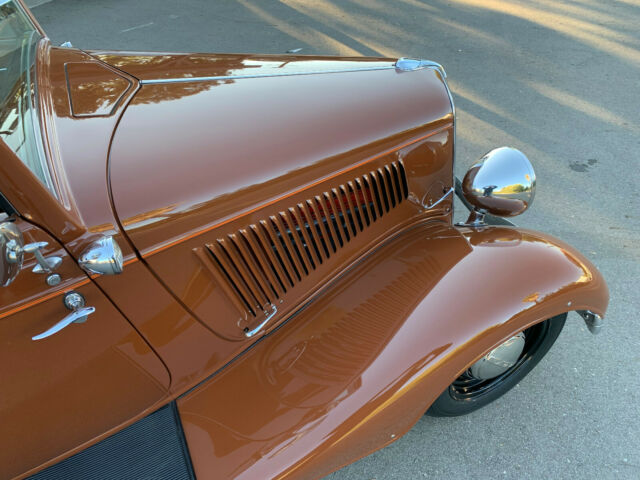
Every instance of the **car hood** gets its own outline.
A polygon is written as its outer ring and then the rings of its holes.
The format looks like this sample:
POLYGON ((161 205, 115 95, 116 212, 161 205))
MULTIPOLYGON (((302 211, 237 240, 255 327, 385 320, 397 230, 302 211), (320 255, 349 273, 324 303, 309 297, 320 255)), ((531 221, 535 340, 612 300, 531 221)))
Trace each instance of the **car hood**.
POLYGON ((108 167, 113 204, 121 225, 137 249, 144 255, 243 215, 396 147, 431 130, 452 124, 452 107, 440 73, 431 68, 405 73, 395 68, 393 59, 290 56, 113 53, 93 51, 90 55, 140 80, 138 90, 122 117, 113 138, 108 167))
POLYGON ((340 71, 386 68, 393 67, 396 59, 365 57, 345 57, 293 55, 207 54, 124 52, 89 51, 93 57, 135 77, 144 83, 151 82, 161 82, 190 81, 213 77, 225 77, 232 78, 243 77, 321 73, 340 71))

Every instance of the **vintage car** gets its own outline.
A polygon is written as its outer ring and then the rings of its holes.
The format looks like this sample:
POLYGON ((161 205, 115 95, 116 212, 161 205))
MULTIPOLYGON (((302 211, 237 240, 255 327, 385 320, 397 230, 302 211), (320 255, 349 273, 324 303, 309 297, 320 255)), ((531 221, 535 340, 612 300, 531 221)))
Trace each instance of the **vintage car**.
POLYGON ((0 478, 54 479, 318 478, 395 441, 425 413, 449 417, 470 412, 502 396, 530 371, 554 343, 569 311, 578 311, 593 332, 600 330, 608 301, 607 285, 595 267, 575 249, 548 235, 516 227, 503 219, 524 212, 534 199, 535 174, 526 156, 512 148, 497 148, 473 165, 460 183, 453 177, 455 113, 444 70, 434 62, 410 59, 89 51, 51 44, 21 0, 1 0, 0 5, 0 300, 0 478), (453 195, 458 194, 471 212, 465 224, 453 224, 453 195))

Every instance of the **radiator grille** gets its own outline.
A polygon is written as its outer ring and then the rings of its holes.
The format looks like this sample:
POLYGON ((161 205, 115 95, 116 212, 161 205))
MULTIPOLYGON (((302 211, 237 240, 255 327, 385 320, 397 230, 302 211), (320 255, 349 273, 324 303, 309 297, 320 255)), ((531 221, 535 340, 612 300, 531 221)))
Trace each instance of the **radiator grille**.
POLYGON ((409 197, 406 169, 400 160, 376 169, 305 200, 297 204, 206 245, 221 275, 231 288, 228 292, 237 306, 255 317, 268 313, 268 306, 277 304, 288 291, 317 269, 343 247, 371 225, 409 197))
POLYGON ((146 479, 195 480, 193 469, 182 429, 182 424, 174 401, 115 434, 32 476, 27 480, 105 480, 112 479, 125 480, 129 479, 142 480, 146 479))

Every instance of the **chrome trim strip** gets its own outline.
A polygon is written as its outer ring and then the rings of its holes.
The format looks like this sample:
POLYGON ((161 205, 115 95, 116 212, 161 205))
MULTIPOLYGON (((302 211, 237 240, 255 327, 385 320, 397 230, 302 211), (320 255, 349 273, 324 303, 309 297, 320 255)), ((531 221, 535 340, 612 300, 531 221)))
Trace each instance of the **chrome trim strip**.
MULTIPOLYGON (((458 185, 459 181, 455 175, 455 163, 456 141, 456 116, 454 100, 448 83, 446 72, 442 65, 434 61, 402 57, 397 60, 395 64, 396 70, 400 72, 408 72, 427 68, 431 68, 437 70, 441 77, 449 99, 452 113, 453 130, 452 175, 456 181, 456 193, 463 201, 467 206, 467 203, 459 193, 458 195, 458 185)), ((452 207, 452 216, 453 214, 453 205, 452 207)))
MULTIPOLYGON (((395 66, 396 70, 401 72, 418 70, 426 68, 431 68, 437 70, 440 74, 450 102, 453 120, 453 150, 452 154, 453 158, 452 165, 452 175, 457 180, 455 176, 455 163, 456 141, 456 114, 454 100, 449 86, 446 72, 442 65, 436 62, 428 60, 423 60, 407 58, 402 57, 397 60, 395 66)), ((464 199, 463 201, 466 206, 466 202, 464 199)))
MULTIPOLYGON (((453 131, 452 159, 451 173, 454 181, 459 182, 459 181, 455 175, 456 149, 457 134, 456 133, 457 128, 456 113, 455 105, 451 91, 448 82, 445 70, 441 65, 438 70, 442 75, 442 80, 444 84, 450 103, 452 115, 453 131)), ((455 202, 452 202, 451 212, 451 216, 452 220, 455 212, 455 202)), ((457 194, 457 183, 455 183, 456 191, 457 194)))
POLYGON ((446 79, 446 73, 442 65, 436 62, 428 60, 408 58, 402 57, 397 60, 395 64, 395 69, 402 71, 413 71, 422 69, 427 68, 434 68, 439 71, 444 79, 446 79))
POLYGON ((190 77, 178 78, 158 79, 140 80, 140 85, 159 84, 182 83, 212 81, 260 78, 309 75, 354 72, 384 70, 395 69, 394 64, 389 66, 367 67, 346 69, 334 70, 326 70, 284 73, 272 73, 249 75, 236 75, 201 77, 190 77))

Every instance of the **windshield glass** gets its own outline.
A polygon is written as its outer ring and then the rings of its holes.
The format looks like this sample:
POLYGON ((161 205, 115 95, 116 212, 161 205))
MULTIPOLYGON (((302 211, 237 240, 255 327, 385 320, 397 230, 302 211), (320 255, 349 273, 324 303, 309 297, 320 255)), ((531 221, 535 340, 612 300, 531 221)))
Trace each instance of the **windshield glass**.
POLYGON ((18 3, 12 0, 0 0, 0 137, 51 191, 52 184, 48 168, 41 153, 41 139, 38 124, 38 117, 35 105, 35 55, 37 43, 42 37, 18 3))

